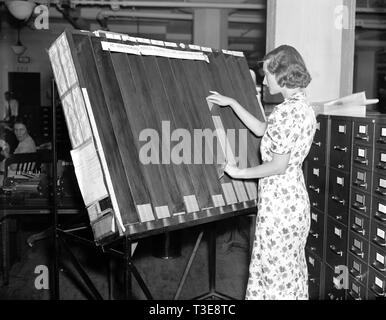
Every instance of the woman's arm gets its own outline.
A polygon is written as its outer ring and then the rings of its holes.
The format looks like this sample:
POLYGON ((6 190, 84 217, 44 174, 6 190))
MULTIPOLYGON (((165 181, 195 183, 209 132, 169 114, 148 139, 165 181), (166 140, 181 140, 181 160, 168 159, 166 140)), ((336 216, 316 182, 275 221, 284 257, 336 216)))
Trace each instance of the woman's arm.
POLYGON ((224 96, 214 91, 209 91, 213 94, 207 97, 207 99, 210 102, 216 104, 220 106, 230 106, 239 118, 249 130, 253 132, 257 136, 263 136, 266 129, 267 123, 259 120, 250 113, 243 107, 234 99, 229 97, 224 96))
POLYGON ((284 154, 282 155, 273 153, 273 159, 258 166, 249 168, 241 169, 231 165, 226 165, 224 171, 231 177, 237 179, 253 179, 266 177, 268 176, 284 174, 288 166, 289 161, 290 157, 290 153, 284 154))

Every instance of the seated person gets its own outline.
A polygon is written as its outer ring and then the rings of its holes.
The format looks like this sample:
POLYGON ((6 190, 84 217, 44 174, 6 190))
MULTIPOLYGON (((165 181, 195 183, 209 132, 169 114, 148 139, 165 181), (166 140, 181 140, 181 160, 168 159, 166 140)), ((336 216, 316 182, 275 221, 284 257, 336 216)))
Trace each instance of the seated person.
POLYGON ((34 141, 30 135, 29 136, 28 131, 26 125, 21 120, 17 119, 16 120, 14 124, 14 132, 17 139, 19 143, 18 144, 14 152, 14 154, 25 153, 32 153, 36 152, 37 149, 34 141))
MULTIPOLYGON (((26 125, 20 119, 16 119, 14 126, 14 133, 18 142, 18 144, 13 153, 15 154, 28 153, 35 153, 37 150, 34 140, 32 138, 28 133, 26 125)), ((8 177, 15 175, 16 166, 17 167, 15 163, 8 168, 8 177)), ((8 145, 8 151, 4 155, 5 158, 8 158, 10 156, 9 149, 8 145)), ((3 180, 0 176, 0 182, 3 180)))

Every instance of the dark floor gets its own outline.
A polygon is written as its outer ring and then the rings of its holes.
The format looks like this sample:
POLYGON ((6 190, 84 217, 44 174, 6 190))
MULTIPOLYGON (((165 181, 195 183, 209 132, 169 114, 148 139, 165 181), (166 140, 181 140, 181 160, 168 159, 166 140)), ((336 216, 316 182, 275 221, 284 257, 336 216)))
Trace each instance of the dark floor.
MULTIPOLYGON (((150 291, 154 299, 166 300, 173 299, 188 261, 198 235, 201 229, 196 227, 182 230, 173 234, 171 240, 180 245, 168 247, 163 246, 163 238, 148 237, 140 241, 134 253, 134 262, 150 291), (165 259, 155 256, 165 254, 169 248, 169 256, 174 256, 176 251, 181 256, 165 259)), ((230 219, 217 223, 216 287, 217 291, 237 299, 243 299, 248 275, 248 235, 249 219, 244 217, 230 219)), ((19 236, 21 247, 20 261, 14 262, 10 272, 10 283, 6 286, 0 283, 0 299, 44 300, 50 298, 50 290, 44 289, 37 289, 35 283, 41 279, 37 267, 42 265, 50 266, 50 259, 53 255, 52 244, 49 239, 39 241, 31 248, 26 244, 26 240, 29 235, 39 230, 31 230, 21 227, 19 231, 19 236)), ((99 248, 89 248, 79 245, 71 244, 72 249, 87 272, 92 281, 104 299, 109 299, 108 264, 107 255, 102 253, 99 248)), ((197 254, 180 295, 179 299, 191 299, 207 292, 209 287, 207 237, 205 236, 197 251, 197 254)), ((62 267, 60 273, 60 299, 69 300, 79 300, 88 299, 92 297, 66 255, 61 253, 62 267)), ((113 299, 123 299, 123 272, 121 263, 116 260, 112 260, 113 283, 110 292, 113 299)), ((147 299, 134 279, 132 281, 134 299, 147 299)))

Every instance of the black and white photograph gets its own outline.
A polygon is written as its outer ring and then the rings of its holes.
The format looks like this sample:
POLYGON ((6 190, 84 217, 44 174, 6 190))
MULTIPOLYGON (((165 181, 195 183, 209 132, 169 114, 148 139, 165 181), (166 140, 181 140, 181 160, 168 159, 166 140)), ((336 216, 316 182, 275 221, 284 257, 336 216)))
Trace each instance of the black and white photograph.
POLYGON ((257 301, 381 301, 386 300, 386 0, 0 0, 0 301, 38 301, 113 300, 127 301, 142 319, 246 319, 257 301))

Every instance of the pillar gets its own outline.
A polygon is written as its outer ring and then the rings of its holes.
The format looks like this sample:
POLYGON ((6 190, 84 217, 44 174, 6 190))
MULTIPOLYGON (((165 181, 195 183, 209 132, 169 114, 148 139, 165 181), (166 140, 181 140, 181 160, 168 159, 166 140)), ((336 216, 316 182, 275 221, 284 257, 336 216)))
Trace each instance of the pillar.
POLYGON ((228 10, 224 9, 194 9, 193 34, 193 40, 194 44, 219 49, 228 49, 228 10))
POLYGON ((294 46, 302 55, 313 79, 307 90, 310 101, 319 102, 338 98, 352 93, 353 87, 354 52, 355 28, 355 18, 356 0, 268 0, 267 5, 267 52, 280 45, 285 44, 294 46))

